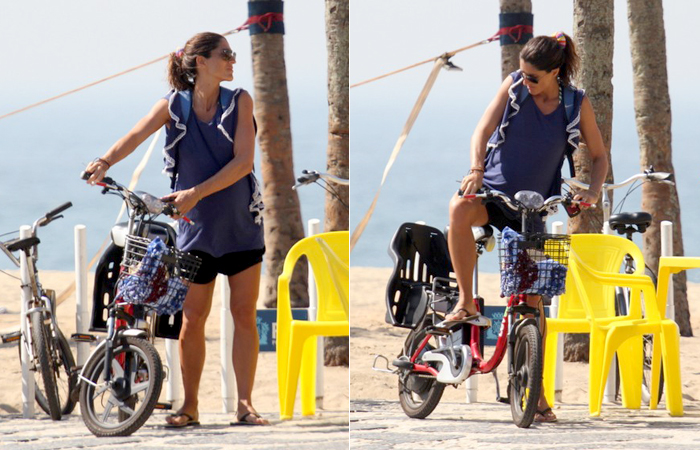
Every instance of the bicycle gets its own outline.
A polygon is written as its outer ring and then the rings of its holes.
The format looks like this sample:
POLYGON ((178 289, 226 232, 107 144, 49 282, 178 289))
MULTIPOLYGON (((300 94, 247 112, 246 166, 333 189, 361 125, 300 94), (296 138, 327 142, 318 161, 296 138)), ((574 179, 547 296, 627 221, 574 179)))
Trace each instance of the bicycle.
MULTIPOLYGON (((127 226, 117 226, 112 232, 113 245, 118 248, 117 241, 123 242, 123 254, 118 275, 113 282, 115 290, 105 306, 103 299, 96 299, 95 309, 107 311, 106 328, 107 336, 90 354, 78 377, 78 384, 82 418, 88 429, 96 436, 127 436, 139 429, 151 415, 159 398, 164 377, 163 366, 159 355, 153 344, 157 334, 157 323, 164 316, 171 315, 181 308, 190 283, 194 278, 201 262, 199 258, 174 248, 174 230, 169 225, 153 220, 161 214, 171 216, 179 214, 175 207, 145 192, 133 192, 106 176, 98 185, 103 188, 102 194, 114 194, 122 198, 130 212, 127 226)), ((96 284, 96 295, 105 288, 96 284)), ((87 335, 83 339, 95 341, 94 337, 87 335)), ((107 254, 111 257, 118 251, 114 249, 107 254)), ((90 174, 83 173, 82 178, 87 179, 90 174)))
POLYGON ((331 174, 323 173, 313 170, 308 170, 304 169, 301 176, 296 179, 297 183, 291 188, 294 190, 301 186, 307 185, 313 183, 317 184, 329 193, 345 207, 345 209, 349 209, 349 207, 341 198, 339 194, 328 182, 331 182, 343 186, 349 186, 349 180, 347 179, 341 178, 331 174), (319 180, 324 181, 325 185, 319 183, 319 180))
POLYGON ((19 350, 20 361, 22 361, 22 350, 27 349, 29 371, 34 372, 35 390, 35 398, 41 409, 51 416, 51 420, 60 420, 62 416, 72 413, 76 403, 70 394, 76 383, 74 370, 75 362, 69 343, 61 331, 56 320, 56 305, 55 290, 44 289, 40 281, 37 265, 39 240, 36 230, 62 217, 61 213, 73 205, 67 202, 34 221, 28 236, 0 243, 0 249, 17 267, 21 267, 20 261, 13 253, 19 251, 26 256, 25 272, 21 280, 28 280, 22 286, 22 290, 27 290, 26 316, 20 319, 25 322, 24 333, 22 330, 2 336, 2 342, 20 341, 19 350))
MULTIPOLYGON (((652 223, 652 215, 646 212, 614 212, 621 210, 627 197, 644 182, 659 182, 674 185, 673 173, 657 172, 651 167, 642 173, 636 174, 619 183, 604 183, 601 190, 602 198, 603 222, 601 226, 601 232, 605 232, 604 224, 608 223, 611 230, 625 236, 628 240, 632 240, 635 233, 643 234, 652 223), (617 208, 613 209, 610 193, 615 190, 629 185, 627 193, 619 204, 617 208)), ((642 401, 649 405, 650 397, 651 363, 653 347, 653 335, 644 335, 644 358, 642 384, 642 401)), ((617 288, 615 294, 615 313, 619 316, 629 315, 629 289, 623 288, 617 288)), ((628 254, 621 269, 624 273, 631 274, 635 272, 634 260, 628 254)), ((588 189, 588 185, 575 179, 566 178, 562 181, 568 186, 583 189, 588 189)), ((645 274, 651 278, 656 287, 657 281, 656 273, 645 263, 645 274)), ((615 397, 618 398, 620 394, 619 383, 619 371, 616 364, 616 380, 615 397)), ((662 398, 664 381, 662 370, 661 372, 658 401, 662 398)))
MULTIPOLYGON (((372 369, 399 375, 399 401, 406 415, 413 418, 426 418, 440 401, 445 385, 458 385, 474 374, 493 373, 507 353, 508 377, 508 398, 501 398, 497 380, 497 399, 510 404, 513 421, 518 427, 527 428, 533 423, 540 395, 542 380, 543 351, 540 330, 540 309, 527 306, 526 296, 532 294, 557 294, 563 291, 568 252, 568 236, 526 232, 521 235, 504 229, 499 251, 502 273, 502 292, 509 296, 495 350, 490 360, 484 357, 484 329, 467 321, 445 322, 445 315, 454 308, 459 296, 456 280, 450 277, 452 269, 445 235, 437 229, 424 225, 407 223, 398 228, 389 250, 395 264, 393 274, 388 284, 386 300, 387 308, 386 321, 392 325, 411 329, 400 356, 391 363, 396 369, 389 369, 389 360, 380 354, 375 356, 372 369), (540 266, 541 272, 534 279, 521 270, 532 264, 540 266), (378 367, 380 359, 386 361, 386 368, 378 367)), ((557 205, 587 204, 573 201, 570 197, 555 196, 545 200, 537 192, 521 191, 512 199, 500 191, 487 191, 463 197, 481 198, 485 202, 499 201, 520 215, 525 232, 541 216, 554 212, 557 205)), ((478 257, 494 248, 495 240, 491 226, 473 227, 476 244, 477 258, 474 280, 478 279, 478 257)), ((484 299, 478 295, 478 285, 475 281, 473 296, 478 311, 483 311, 484 299)))

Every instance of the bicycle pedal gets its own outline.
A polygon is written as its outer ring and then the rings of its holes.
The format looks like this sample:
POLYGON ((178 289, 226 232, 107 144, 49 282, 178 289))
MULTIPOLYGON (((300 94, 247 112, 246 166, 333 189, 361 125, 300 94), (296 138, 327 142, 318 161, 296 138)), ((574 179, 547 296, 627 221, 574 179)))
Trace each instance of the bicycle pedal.
POLYGON ((87 343, 93 342, 97 340, 96 336, 90 334, 82 333, 75 333, 71 335, 71 339, 76 342, 89 342, 87 343))
POLYGON ((510 402, 509 397, 503 397, 499 396, 496 398, 497 402, 498 402, 506 404, 510 404, 510 402))
POLYGON ((172 403, 170 403, 158 402, 157 404, 156 402, 154 409, 165 410, 171 410, 172 408, 172 403))
POLYGON ((2 344, 15 342, 20 340, 21 336, 21 331, 17 331, 3 335, 2 336, 2 344))

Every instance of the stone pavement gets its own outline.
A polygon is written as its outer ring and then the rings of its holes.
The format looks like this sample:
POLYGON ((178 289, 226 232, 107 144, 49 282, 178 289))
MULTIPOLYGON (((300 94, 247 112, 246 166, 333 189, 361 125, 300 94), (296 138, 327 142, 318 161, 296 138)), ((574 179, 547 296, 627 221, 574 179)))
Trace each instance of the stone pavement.
POLYGON ((411 419, 404 415, 398 401, 352 400, 350 408, 350 448, 354 450, 412 449, 427 448, 568 449, 700 449, 700 402, 685 402, 685 416, 680 418, 672 417, 663 409, 652 411, 647 409, 628 410, 618 405, 604 404, 600 418, 589 418, 587 404, 559 404, 554 410, 559 419, 558 423, 534 424, 528 429, 517 428, 513 423, 509 405, 494 402, 470 404, 441 402, 433 413, 425 420, 411 419))
POLYGON ((306 449, 316 447, 325 450, 348 450, 348 416, 347 412, 323 412, 311 418, 296 418, 290 421, 275 420, 270 414, 265 414, 272 422, 273 426, 229 426, 234 414, 200 414, 202 426, 177 429, 163 428, 166 413, 156 411, 148 422, 130 437, 97 438, 89 432, 78 413, 74 413, 57 422, 52 422, 46 414, 38 414, 32 419, 23 419, 20 414, 0 415, 0 448, 17 449, 120 449, 136 447, 140 450, 185 449, 265 449, 288 448, 306 449))

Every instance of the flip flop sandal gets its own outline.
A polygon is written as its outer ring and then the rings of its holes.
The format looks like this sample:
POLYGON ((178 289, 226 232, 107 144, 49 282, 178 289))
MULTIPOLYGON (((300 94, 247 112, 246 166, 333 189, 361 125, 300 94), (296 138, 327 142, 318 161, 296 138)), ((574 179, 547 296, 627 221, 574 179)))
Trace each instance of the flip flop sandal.
POLYGON ((547 409, 537 411, 535 417, 535 422, 542 423, 553 423, 558 421, 556 416, 553 412, 551 408, 545 408, 547 409))
MULTIPOLYGON (((468 323, 474 325, 474 326, 485 327, 487 328, 491 326, 491 320, 487 317, 478 313, 474 315, 468 315, 458 319, 445 320, 437 325, 440 326, 448 326, 457 323, 468 323)), ((468 312, 465 308, 461 308, 455 312, 450 314, 456 314, 462 311, 468 314, 468 312)))
POLYGON ((251 416, 262 420, 262 417, 258 413, 252 412, 248 412, 235 421, 229 423, 232 426, 265 426, 270 424, 263 423, 251 422, 245 420, 251 416))
POLYGON ((165 428, 181 428, 191 426, 199 426, 200 422, 194 419, 190 414, 184 413, 174 413, 176 414, 171 414, 167 417, 175 418, 183 416, 187 418, 186 422, 176 423, 166 423, 165 428))

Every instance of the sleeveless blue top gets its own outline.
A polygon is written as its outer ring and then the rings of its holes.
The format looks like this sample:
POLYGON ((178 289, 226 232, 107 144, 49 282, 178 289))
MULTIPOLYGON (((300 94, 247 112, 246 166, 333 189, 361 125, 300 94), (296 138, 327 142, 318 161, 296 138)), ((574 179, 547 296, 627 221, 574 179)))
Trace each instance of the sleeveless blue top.
POLYGON ((568 147, 577 148, 579 136, 580 107, 584 93, 577 89, 573 98, 572 118, 567 117, 564 101, 560 103, 554 112, 546 115, 541 112, 522 83, 522 74, 518 71, 511 74, 513 82, 509 91, 510 100, 507 105, 502 122, 494 132, 488 144, 489 150, 485 162, 483 184, 487 188, 499 190, 511 196, 521 190, 530 190, 538 192, 545 198, 560 194, 561 170, 568 147))
MULTIPOLYGON (((237 121, 237 100, 242 90, 238 89, 230 95, 223 95, 224 88, 220 88, 220 98, 216 113, 211 122, 206 123, 200 120, 192 109, 191 101, 183 100, 180 92, 172 91, 167 95, 171 117, 170 127, 167 131, 165 154, 167 172, 174 176, 174 190, 188 189, 212 177, 234 158, 233 145, 237 121), (190 109, 188 113, 183 113, 182 107, 190 109), (230 105, 225 103, 230 98, 230 105)), ((177 246, 184 251, 200 250, 217 258, 231 252, 261 249, 265 246, 261 212, 263 208, 260 190, 255 177, 251 172, 229 187, 203 198, 187 215, 195 224, 190 224, 181 219, 178 224, 179 228, 177 246)))

